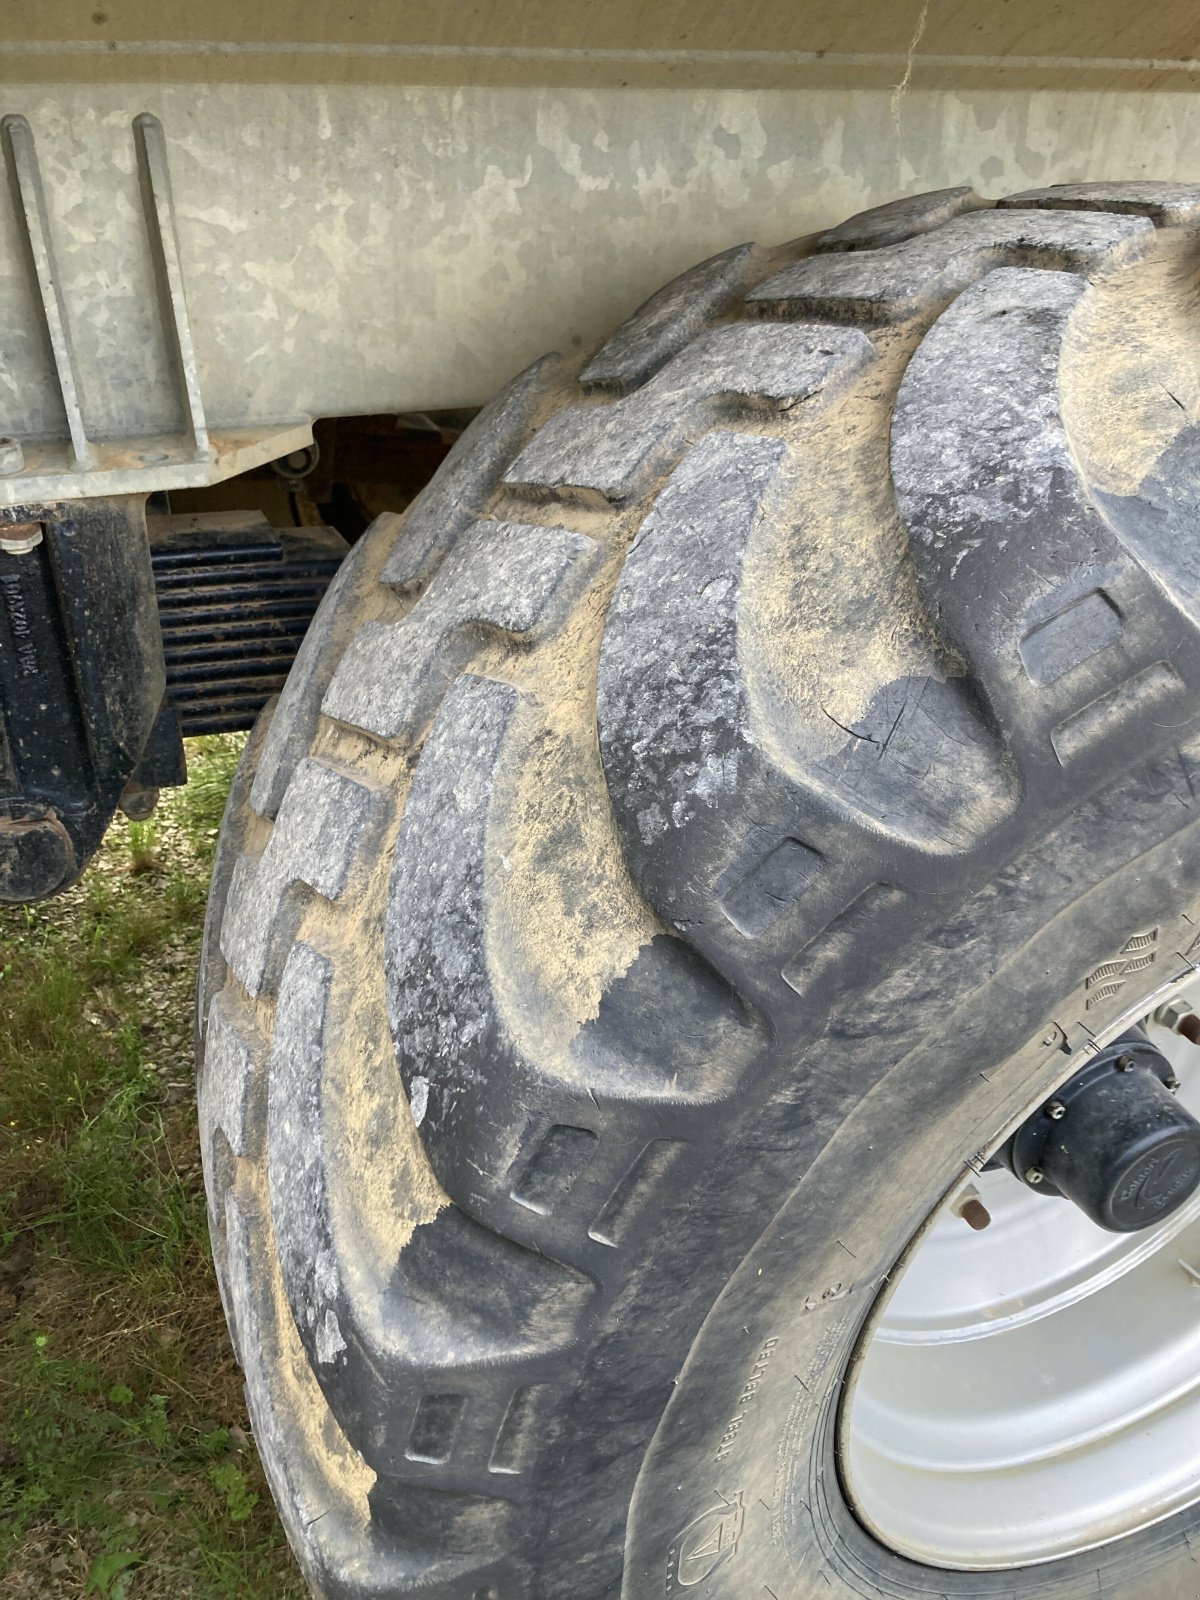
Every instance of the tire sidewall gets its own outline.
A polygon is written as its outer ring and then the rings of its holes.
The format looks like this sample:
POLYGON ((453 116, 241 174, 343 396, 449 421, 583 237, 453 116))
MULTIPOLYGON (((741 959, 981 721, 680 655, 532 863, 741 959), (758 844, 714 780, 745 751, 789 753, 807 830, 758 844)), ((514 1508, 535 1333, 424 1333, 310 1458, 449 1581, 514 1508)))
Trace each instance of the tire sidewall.
POLYGON ((855 1520, 840 1486, 836 1450, 838 1408, 848 1364, 879 1295, 926 1218, 980 1152, 1080 1065, 1088 1040, 1147 995, 1188 971, 1200 913, 1200 825, 1192 824, 1081 895, 979 984, 914 1052, 908 1052, 854 1105, 777 1216, 725 1286, 694 1342, 642 1467, 631 1506, 623 1594, 629 1597, 704 1595, 705 1600, 749 1600, 765 1592, 793 1600, 862 1596, 1078 1597, 1117 1594, 1130 1600, 1194 1600, 1196 1579, 1187 1536, 1200 1528, 1196 1507, 1112 1546, 1015 1572, 961 1573, 920 1566, 885 1549, 855 1520), (1156 928, 1159 959, 1101 1008, 1088 1008, 1087 976, 1095 969, 1097 928, 1113 951, 1142 927, 1156 928), (1048 980, 1062 1000, 1038 1019, 1032 1038, 1021 995, 1042 993, 1048 980))

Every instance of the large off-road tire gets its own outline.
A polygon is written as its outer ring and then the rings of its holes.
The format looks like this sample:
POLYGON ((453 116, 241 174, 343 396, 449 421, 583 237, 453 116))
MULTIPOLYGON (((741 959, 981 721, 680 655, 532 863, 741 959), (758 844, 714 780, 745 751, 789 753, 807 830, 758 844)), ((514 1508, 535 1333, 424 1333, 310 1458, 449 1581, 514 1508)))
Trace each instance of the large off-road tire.
POLYGON ((340 1600, 651 1600, 692 1591, 708 1600, 1041 1596, 1195 1600, 1200 1506, 1102 1548, 1014 1571, 950 1571, 885 1549, 850 1512, 835 1453, 841 1376, 888 1273, 938 1199, 1138 996, 1187 967, 1200 911, 1200 306, 1200 190, 1121 183, 1039 191, 992 206, 965 189, 904 201, 783 249, 732 248, 664 288, 588 360, 538 362, 482 413, 407 517, 382 517, 354 550, 323 603, 282 696, 253 738, 224 823, 201 990, 201 1120, 216 1259, 259 1447, 289 1536, 316 1592, 340 1600))

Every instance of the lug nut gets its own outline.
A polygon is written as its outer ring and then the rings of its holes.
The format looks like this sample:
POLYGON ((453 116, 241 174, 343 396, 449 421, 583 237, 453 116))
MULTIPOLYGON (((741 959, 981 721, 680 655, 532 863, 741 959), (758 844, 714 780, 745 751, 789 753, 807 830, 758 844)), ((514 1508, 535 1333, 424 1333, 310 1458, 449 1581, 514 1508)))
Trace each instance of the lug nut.
POLYGON ((1118 1071, 1123 1072, 1127 1072, 1133 1070, 1137 1064, 1136 1058, 1130 1054, 1123 1054, 1116 1059, 1115 1065, 1118 1071))
POLYGON ((1038 1167, 1030 1167, 1025 1170, 1024 1176, 1026 1183, 1032 1186, 1040 1185, 1044 1180, 1044 1174, 1038 1167))
POLYGON ((1047 1105, 1046 1110, 1046 1114, 1053 1120, 1057 1121, 1062 1119, 1066 1114, 1066 1106, 1059 1100, 1054 1100, 1047 1105))
POLYGON ((1182 1000, 1177 999, 1168 1002, 1157 1009, 1152 1018, 1156 1023, 1178 1034, 1193 1044, 1200 1044, 1200 1016, 1192 1007, 1182 1000))
POLYGON ((1165 1080, 1165 1087, 1169 1090, 1173 1092, 1177 1091, 1181 1086, 1181 1081, 1177 1075, 1173 1074, 1165 1080))

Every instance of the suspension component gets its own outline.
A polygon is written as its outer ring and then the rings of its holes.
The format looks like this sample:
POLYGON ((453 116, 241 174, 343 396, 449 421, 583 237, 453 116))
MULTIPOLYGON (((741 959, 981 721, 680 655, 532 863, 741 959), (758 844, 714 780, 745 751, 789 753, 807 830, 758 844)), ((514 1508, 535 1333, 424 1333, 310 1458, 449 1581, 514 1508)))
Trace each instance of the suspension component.
POLYGON ((184 735, 249 729, 268 698, 280 690, 312 616, 348 548, 332 527, 271 528, 262 512, 151 516, 148 521, 154 581, 165 656, 167 699, 184 735))
POLYGON ((30 901, 51 894, 76 878, 98 845, 147 743, 165 692, 165 669, 142 496, 125 496, 0 509, 0 903, 30 901))
POLYGON ((1136 1028, 1104 1047, 1010 1138, 999 1153, 999 1161, 1037 1194, 1069 1198, 1099 1226, 1113 1232, 1132 1232, 1155 1225, 1181 1207, 1200 1186, 1200 1123, 1174 1098, 1171 1090, 1179 1085, 1170 1061, 1136 1028))

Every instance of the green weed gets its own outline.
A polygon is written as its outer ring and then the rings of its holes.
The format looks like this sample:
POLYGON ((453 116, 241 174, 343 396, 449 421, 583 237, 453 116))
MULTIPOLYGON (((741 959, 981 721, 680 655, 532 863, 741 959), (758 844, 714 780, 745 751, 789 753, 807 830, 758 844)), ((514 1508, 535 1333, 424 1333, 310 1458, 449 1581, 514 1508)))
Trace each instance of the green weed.
POLYGON ((118 821, 84 881, 52 902, 0 911, 0 1600, 299 1600, 305 1591, 290 1561, 249 1436, 239 1375, 231 1356, 211 1267, 196 1134, 191 1043, 193 985, 213 844, 241 741, 224 737, 189 744, 192 784, 167 792, 149 822, 118 821))

